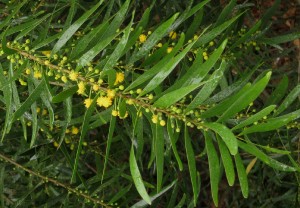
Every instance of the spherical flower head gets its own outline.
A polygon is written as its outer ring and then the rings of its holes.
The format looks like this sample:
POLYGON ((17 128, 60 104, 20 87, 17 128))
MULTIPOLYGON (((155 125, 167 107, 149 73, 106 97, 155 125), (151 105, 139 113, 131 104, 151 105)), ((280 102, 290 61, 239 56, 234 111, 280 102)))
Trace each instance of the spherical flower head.
POLYGON ((112 110, 112 116, 116 116, 114 117, 118 116, 118 111, 116 110, 112 110))
POLYGON ((25 71, 25 72, 28 76, 31 72, 31 71, 28 67, 25 71))
POLYGON ((103 107, 107 108, 112 105, 112 101, 111 98, 110 98, 106 96, 102 96, 98 98, 97 101, 97 105, 101 107, 103 106, 103 107))
POLYGON ((91 106, 93 100, 89 98, 88 98, 84 100, 85 107, 88 108, 91 106))
POLYGON ((152 119, 152 121, 155 125, 158 121, 158 115, 153 115, 151 121, 152 119))
POLYGON ((85 92, 85 85, 83 81, 81 81, 80 83, 79 81, 77 93, 81 95, 83 95, 85 92))
POLYGON ((124 73, 120 72, 117 72, 116 75, 116 79, 114 85, 116 85, 124 81, 124 73))
POLYGON ((166 124, 167 123, 163 120, 161 120, 160 123, 161 126, 165 126, 166 124))
POLYGON ((116 91, 114 90, 109 90, 111 89, 107 90, 107 97, 111 98, 112 100, 115 96, 116 94, 116 91))
POLYGON ((147 36, 143 34, 142 33, 139 37, 139 41, 140 43, 144 43, 147 39, 147 36))
POLYGON ((61 79, 65 84, 67 81, 67 77, 66 76, 62 76, 61 79))
POLYGON ((78 73, 73 71, 73 69, 69 74, 69 79, 73 81, 76 81, 78 77, 78 73))
POLYGON ((167 53, 171 53, 171 52, 173 49, 173 47, 168 47, 167 49, 167 53))
POLYGON ((177 35, 177 33, 173 31, 172 30, 169 34, 169 36, 172 40, 176 39, 177 35))
POLYGON ((71 133, 75 135, 79 133, 79 129, 77 127, 73 126, 72 125, 71 133))
POLYGON ((98 91, 99 89, 99 85, 98 84, 94 84, 92 87, 94 91, 98 91))
POLYGON ((39 79, 42 77, 42 73, 39 71, 35 71, 34 74, 34 78, 39 79))

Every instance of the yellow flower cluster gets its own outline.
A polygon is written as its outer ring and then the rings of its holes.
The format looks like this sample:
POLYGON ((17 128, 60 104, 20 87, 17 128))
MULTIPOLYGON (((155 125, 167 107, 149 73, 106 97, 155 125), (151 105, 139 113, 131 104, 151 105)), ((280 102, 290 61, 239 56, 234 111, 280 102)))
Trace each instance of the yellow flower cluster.
POLYGON ((169 37, 173 40, 175 40, 177 36, 177 33, 173 31, 172 30, 169 34, 169 37))
POLYGON ((78 77, 78 73, 73 71, 73 69, 69 74, 69 79, 73 81, 76 81, 78 77))
POLYGON ((101 107, 103 106, 103 107, 107 108, 112 105, 112 99, 110 97, 106 96, 100 96, 97 100, 97 105, 101 107))
POLYGON ((116 85, 123 82, 125 77, 124 78, 124 73, 120 72, 117 72, 116 75, 116 79, 114 85, 116 85))
POLYGON ((85 99, 84 102, 86 108, 89 108, 91 105, 93 100, 89 98, 87 99, 85 99))
POLYGON ((139 37, 139 41, 140 43, 144 43, 147 39, 147 36, 143 34, 142 33, 139 37))
POLYGON ((85 83, 82 81, 81 80, 78 84, 78 88, 77 93, 81 95, 84 95, 85 91, 85 83))

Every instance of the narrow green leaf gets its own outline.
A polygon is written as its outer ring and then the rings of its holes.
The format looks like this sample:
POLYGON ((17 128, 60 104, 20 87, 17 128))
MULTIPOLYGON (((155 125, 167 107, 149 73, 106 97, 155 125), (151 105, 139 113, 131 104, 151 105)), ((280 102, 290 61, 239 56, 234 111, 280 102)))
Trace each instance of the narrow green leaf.
POLYGON ((173 31, 174 30, 183 22, 193 15, 202 8, 209 2, 211 1, 209 0, 205 0, 192 7, 193 8, 188 7, 178 18, 171 26, 168 31, 169 32, 173 31))
POLYGON ((233 23, 241 16, 241 14, 229 20, 218 26, 214 28, 208 32, 201 36, 195 44, 194 47, 197 48, 203 45, 204 45, 212 40, 219 35, 233 23))
POLYGON ((287 96, 283 101, 281 105, 280 105, 275 113, 275 115, 279 115, 281 113, 297 99, 299 94, 300 94, 300 84, 296 86, 287 96))
MULTIPOLYGON (((30 144, 30 148, 32 148, 35 143, 37 136, 38 128, 37 111, 36 112, 37 106, 35 101, 31 106, 31 114, 32 118, 31 122, 32 130, 32 134, 30 144)), ((32 79, 28 79, 28 90, 30 94, 32 94, 34 90, 34 85, 32 79)))
MULTIPOLYGON (((158 193, 150 197, 151 202, 152 202, 156 199, 161 196, 173 187, 177 182, 177 180, 174 181, 170 184, 164 188, 158 193)), ((133 208, 139 208, 144 207, 148 205, 146 201, 144 200, 142 200, 138 202, 132 206, 130 207, 133 208)))
POLYGON ((208 158, 209 170, 210 178, 210 182, 211 190, 213 201, 216 207, 218 206, 218 189, 220 174, 220 170, 219 157, 214 146, 213 141, 211 137, 208 132, 204 132, 205 140, 205 145, 208 158))
POLYGON ((248 128, 244 129, 240 135, 251 134, 249 133, 260 132, 264 132, 273 130, 278 129, 283 126, 296 119, 300 117, 300 110, 298 110, 293 112, 282 116, 269 119, 264 123, 260 123, 256 125, 251 126, 248 128))
POLYGON ((202 125, 205 127, 210 129, 217 133, 222 138, 229 150, 232 155, 233 155, 237 154, 238 150, 237 140, 234 134, 225 126, 219 123, 203 123, 202 125))
POLYGON ((119 200, 120 199, 126 195, 124 194, 127 194, 130 190, 132 186, 132 184, 129 184, 129 185, 124 188, 123 188, 116 193, 113 197, 108 203, 108 204, 112 204, 119 200))
POLYGON ((141 75, 128 86, 124 91, 125 92, 130 90, 142 84, 153 77, 154 76, 164 67, 165 67, 166 63, 170 62, 170 61, 173 57, 181 48, 184 42, 184 35, 181 35, 179 40, 177 44, 170 53, 166 56, 160 61, 151 68, 141 75))
POLYGON ((276 105, 271 105, 267 107, 255 114, 251 116, 237 125, 232 128, 232 130, 234 130, 242 128, 248 125, 252 124, 257 121, 261 119, 271 113, 276 107, 276 105))
MULTIPOLYGON (((171 121, 172 120, 168 119, 167 128, 169 138, 171 142, 171 146, 175 157, 179 167, 179 170, 182 171, 183 169, 183 165, 178 153, 178 149, 177 151, 175 136, 173 130, 171 126, 171 121)), ((179 136, 179 133, 177 133, 177 136, 179 136)))
POLYGON ((259 40, 262 42, 268 44, 279 44, 294 41, 292 40, 299 39, 300 37, 300 31, 295 31, 297 32, 290 33, 285 35, 273 37, 271 38, 265 38, 259 40))
POLYGON ((76 93, 78 89, 78 88, 77 84, 76 86, 71 87, 59 93, 55 96, 52 99, 52 103, 58 103, 62 102, 68 98, 69 97, 76 93))
POLYGON ((191 39, 196 33, 198 29, 199 29, 203 19, 204 10, 202 7, 197 13, 194 18, 192 23, 190 24, 188 30, 187 28, 186 36, 187 40, 191 39))
POLYGON ((235 161, 238 175, 238 177, 240 184, 242 192, 244 198, 247 198, 249 193, 249 187, 248 183, 247 174, 241 158, 239 153, 234 156, 235 157, 235 161))
POLYGON ((230 51, 234 48, 238 46, 243 43, 244 43, 250 39, 253 34, 255 34, 255 33, 260 27, 262 23, 262 21, 260 20, 258 21, 257 21, 253 27, 247 32, 243 35, 236 41, 234 42, 232 46, 230 46, 230 51))
POLYGON ((39 19, 32 21, 29 27, 25 29, 22 29, 20 33, 19 33, 15 39, 16 40, 18 40, 25 36, 30 32, 33 30, 44 21, 52 14, 50 13, 51 14, 47 14, 44 16, 39 18, 39 19))
POLYGON ((72 98, 71 96, 67 98, 64 101, 63 105, 64 105, 65 112, 64 116, 65 120, 64 126, 63 124, 61 131, 60 132, 60 139, 58 148, 60 148, 60 147, 62 143, 65 138, 65 135, 66 131, 70 124, 72 117, 72 98))
POLYGON ((89 129, 89 125, 91 116, 95 109, 96 101, 98 97, 98 94, 93 100, 91 105, 90 106, 86 111, 84 116, 81 128, 81 132, 80 136, 76 153, 76 155, 73 168, 71 179, 71 183, 75 182, 76 178, 75 179, 77 172, 78 165, 80 154, 81 156, 82 145, 84 138, 89 129))
POLYGON ((229 186, 233 186, 235 179, 235 174, 233 162, 230 154, 227 147, 226 146, 222 139, 221 140, 219 136, 217 136, 217 139, 221 156, 223 164, 225 171, 226 176, 229 186))
POLYGON ((219 82, 223 75, 223 74, 227 67, 227 62, 223 60, 219 68, 215 71, 214 72, 205 83, 201 90, 198 93, 194 98, 191 103, 187 106, 185 111, 187 112, 195 108, 200 105, 204 101, 208 98, 217 86, 219 82))
POLYGON ((103 180, 104 177, 107 164, 107 163, 109 156, 110 149, 113 137, 113 134, 115 130, 116 118, 115 116, 111 115, 109 130, 108 136, 107 139, 106 149, 104 161, 103 170, 101 178, 101 182, 102 184, 103 180))
POLYGON ((130 158, 129 162, 131 175, 136 188, 141 197, 150 205, 151 205, 151 200, 145 188, 144 183, 143 181, 139 170, 138 167, 134 152, 134 148, 132 145, 130 153, 130 158))
POLYGON ((264 77, 252 86, 243 94, 235 100, 229 108, 225 110, 225 111, 220 118, 219 116, 218 122, 222 122, 231 117, 246 107, 260 95, 260 94, 265 88, 271 76, 271 72, 268 72, 265 77, 264 77))
POLYGON ((128 40, 129 36, 133 21, 134 16, 134 12, 130 23, 124 31, 124 35, 123 36, 118 44, 115 49, 110 56, 105 65, 103 68, 103 71, 106 71, 107 69, 111 69, 117 62, 121 56, 126 45, 128 40))
POLYGON ((197 88, 203 84, 201 83, 198 85, 196 85, 196 84, 183 87, 174 91, 164 95, 157 100, 153 105, 153 106, 162 108, 166 108, 170 106, 180 100, 189 93, 197 88))
POLYGON ((43 92, 45 87, 45 83, 43 79, 40 83, 29 96, 23 103, 14 113, 12 116, 11 120, 11 124, 12 123, 22 116, 30 107, 40 96, 42 92, 43 92))
POLYGON ((231 0, 225 7, 222 11, 218 17, 218 18, 215 24, 214 25, 215 27, 218 26, 223 23, 227 20, 228 16, 232 14, 235 6, 236 6, 236 0, 231 0))
POLYGON ((136 53, 132 54, 132 55, 129 61, 129 64, 131 64, 140 59, 148 53, 156 44, 162 38, 166 35, 169 28, 178 16, 178 13, 177 13, 170 18, 170 19, 163 23, 153 32, 142 46, 136 53))
POLYGON ((158 124, 156 126, 156 130, 155 151, 156 164, 157 174, 157 193, 160 192, 162 185, 163 175, 164 171, 164 156, 163 152, 165 152, 164 149, 164 131, 163 127, 158 124))
POLYGON ((164 80, 173 70, 181 60, 185 57, 186 53, 188 53, 193 45, 194 42, 188 46, 180 53, 172 59, 168 61, 165 65, 151 80, 146 86, 143 90, 140 96, 144 95, 153 90, 164 81, 164 80))
POLYGON ((8 47, 6 38, 7 30, 8 29, 6 29, 2 37, 2 42, 1 44, 3 52, 7 55, 10 55, 16 53, 16 50, 14 50, 8 47))
POLYGON ((263 162, 269 166, 275 169, 282 171, 288 172, 292 172, 296 171, 296 168, 295 168, 279 162, 273 159, 260 150, 253 144, 250 142, 244 143, 246 142, 238 141, 238 143, 239 147, 250 154, 255 156, 263 162))
POLYGON ((101 0, 89 10, 86 12, 77 20, 65 31, 64 32, 60 38, 54 46, 52 50, 52 55, 58 52, 67 42, 82 25, 97 9, 103 2, 103 0, 101 0))
POLYGON ((197 181, 197 174, 195 156, 194 152, 190 138, 188 134, 188 130, 186 126, 185 127, 184 133, 185 139, 185 144, 186 154, 188 162, 189 171, 192 185, 193 193, 194 206, 196 206, 198 196, 198 192, 199 188, 198 187, 199 185, 197 181))
POLYGON ((176 89, 195 84, 199 84, 205 77, 219 59, 226 46, 227 42, 227 40, 225 40, 210 56, 208 60, 204 63, 202 65, 202 57, 203 59, 202 53, 198 50, 197 56, 193 64, 189 70, 173 85, 163 93, 167 93, 170 92, 176 89))
POLYGON ((110 44, 113 39, 119 34, 115 31, 117 31, 124 20, 130 2, 131 1, 127 0, 126 1, 122 6, 120 10, 116 13, 115 17, 103 34, 100 34, 101 38, 99 42, 89 50, 81 56, 79 60, 78 61, 79 66, 83 67, 84 66, 85 66, 96 56, 109 44, 110 44))
POLYGON ((274 105, 279 103, 286 93, 288 89, 288 85, 289 81, 287 76, 285 75, 284 75, 280 82, 277 85, 276 89, 275 89, 267 100, 265 104, 265 106, 268 106, 274 104, 274 105))

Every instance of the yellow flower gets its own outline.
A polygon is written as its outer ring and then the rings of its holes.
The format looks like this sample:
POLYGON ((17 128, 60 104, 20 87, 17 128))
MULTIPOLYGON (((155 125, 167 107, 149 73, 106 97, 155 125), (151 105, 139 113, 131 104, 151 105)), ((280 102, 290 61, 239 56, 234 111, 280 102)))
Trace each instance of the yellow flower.
POLYGON ((167 49, 167 53, 171 53, 171 52, 173 49, 173 47, 168 47, 167 49))
POLYGON ((107 90, 107 97, 108 97, 112 99, 114 98, 116 93, 115 90, 107 90))
POLYGON ((99 89, 99 85, 95 84, 92 86, 92 87, 94 91, 98 91, 99 89))
POLYGON ((80 83, 79 81, 77 93, 83 95, 85 92, 85 85, 83 81, 81 81, 80 83))
POLYGON ((34 78, 38 79, 42 77, 42 73, 38 71, 35 71, 34 74, 34 78))
POLYGON ((158 121, 158 115, 153 115, 151 121, 152 119, 152 122, 156 124, 158 121))
POLYGON ((157 47, 161 48, 163 46, 162 43, 158 43, 157 46, 157 47))
POLYGON ((31 71, 28 67, 25 71, 25 72, 28 76, 31 72, 31 71))
POLYGON ((73 126, 72 127, 71 133, 75 135, 79 133, 79 129, 77 127, 73 126))
POLYGON ((106 96, 102 96, 97 99, 97 103, 100 107, 102 106, 106 108, 112 105, 112 101, 111 98, 110 98, 106 96))
POLYGON ((160 123, 161 126, 165 126, 166 124, 167 123, 163 120, 161 120, 160 123))
POLYGON ((139 41, 140 43, 144 43, 147 39, 147 36, 143 34, 142 33, 139 37, 139 41))
POLYGON ((117 72, 116 75, 116 79, 114 85, 118 85, 116 84, 120 83, 124 81, 124 73, 120 72, 117 72))
POLYGON ((116 116, 114 117, 118 116, 118 111, 116 110, 112 110, 112 116, 116 116))
POLYGON ((78 73, 73 71, 73 69, 69 74, 69 76, 70 80, 75 81, 76 81, 78 77, 78 73))
POLYGON ((89 108, 91 105, 93 100, 89 98, 87 99, 85 99, 84 102, 86 108, 89 108))
POLYGON ((66 76, 62 76, 61 79, 65 84, 67 81, 67 77, 66 76))
POLYGON ((172 30, 169 34, 169 36, 172 40, 176 39, 177 35, 177 33, 173 31, 172 30))

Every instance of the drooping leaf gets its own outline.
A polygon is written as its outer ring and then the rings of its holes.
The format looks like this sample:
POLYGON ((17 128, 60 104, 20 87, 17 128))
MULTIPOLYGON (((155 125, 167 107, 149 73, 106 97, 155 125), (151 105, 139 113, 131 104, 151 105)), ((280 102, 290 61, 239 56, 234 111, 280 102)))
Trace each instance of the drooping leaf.
POLYGON ((235 158, 236 167, 237 169, 238 177, 240 184, 242 192, 244 198, 248 198, 249 192, 249 188, 247 174, 241 158, 239 153, 234 156, 235 158))

